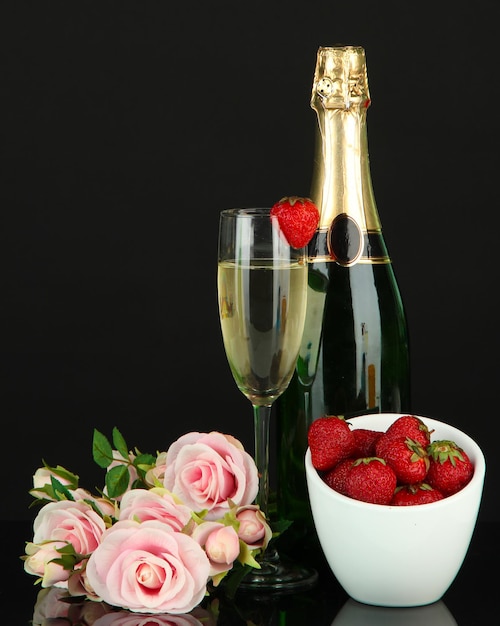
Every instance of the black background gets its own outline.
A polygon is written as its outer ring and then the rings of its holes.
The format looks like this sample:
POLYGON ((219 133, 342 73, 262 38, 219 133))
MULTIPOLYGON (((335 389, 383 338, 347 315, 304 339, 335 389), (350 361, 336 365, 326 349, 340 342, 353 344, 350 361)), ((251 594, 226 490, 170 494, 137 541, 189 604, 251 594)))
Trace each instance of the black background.
POLYGON ((249 450, 253 450, 251 409, 230 376, 220 336, 215 283, 218 213, 226 207, 270 205, 284 195, 308 195, 316 117, 309 104, 317 47, 341 43, 362 45, 366 50, 372 103, 367 120, 373 183, 382 224, 406 306, 412 350, 413 412, 453 423, 475 437, 486 453, 488 472, 481 516, 488 521, 500 519, 495 485, 500 481, 495 440, 499 433, 498 396, 497 243, 499 121, 497 0, 470 2, 330 2, 216 1, 26 2, 17 0, 0 4, 0 216, 0 342, 3 492, 0 516, 5 519, 29 519, 31 476, 42 460, 76 471, 85 487, 102 486, 102 474, 90 457, 94 427, 109 435, 116 424, 130 444, 148 452, 166 448, 173 439, 189 430, 223 430, 240 438, 249 450))

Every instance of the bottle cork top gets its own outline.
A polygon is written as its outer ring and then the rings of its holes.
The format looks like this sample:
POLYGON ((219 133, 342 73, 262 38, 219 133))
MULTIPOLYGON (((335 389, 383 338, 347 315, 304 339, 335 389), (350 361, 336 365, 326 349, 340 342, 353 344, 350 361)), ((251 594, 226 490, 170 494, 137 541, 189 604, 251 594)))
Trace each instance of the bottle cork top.
POLYGON ((319 47, 317 54, 317 59, 312 92, 311 107, 316 110, 320 107, 327 109, 348 109, 354 106, 369 107, 370 99, 367 76, 365 50, 359 46, 333 46, 331 47, 319 47))

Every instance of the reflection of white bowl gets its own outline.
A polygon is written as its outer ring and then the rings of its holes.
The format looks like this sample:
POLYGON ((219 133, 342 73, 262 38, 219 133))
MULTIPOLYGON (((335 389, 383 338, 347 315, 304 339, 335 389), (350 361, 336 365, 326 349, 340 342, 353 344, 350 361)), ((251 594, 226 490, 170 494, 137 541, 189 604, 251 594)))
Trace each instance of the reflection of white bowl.
POLYGON ((442 600, 428 605, 409 608, 392 608, 370 606, 359 603, 352 599, 348 599, 333 621, 331 626, 359 626, 363 625, 378 626, 457 626, 457 622, 442 600))
MULTIPOLYGON (((312 465, 310 451, 306 452, 305 462, 308 491, 315 527, 324 554, 334 575, 351 598, 366 604, 390 607, 409 607, 430 604, 440 599, 452 583, 461 567, 468 549, 477 518, 482 494, 485 472, 485 460, 481 449, 467 434, 446 423, 420 416, 429 428, 433 429, 432 440, 444 439, 454 441, 467 452, 475 467, 473 478, 468 485, 459 492, 440 501, 424 505, 408 506, 385 506, 361 502, 339 494, 324 483, 312 465)), ((353 428, 364 428, 383 431, 402 414, 389 413, 359 416, 348 420, 353 428)))

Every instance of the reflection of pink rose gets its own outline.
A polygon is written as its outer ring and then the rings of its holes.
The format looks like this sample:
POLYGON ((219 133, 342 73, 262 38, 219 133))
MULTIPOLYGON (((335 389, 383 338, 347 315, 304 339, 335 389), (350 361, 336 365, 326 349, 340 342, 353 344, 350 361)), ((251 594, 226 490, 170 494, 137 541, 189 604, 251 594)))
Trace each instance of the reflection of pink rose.
POLYGON ((251 504, 256 497, 258 486, 258 475, 256 466, 252 458, 233 437, 227 437, 221 433, 197 433, 193 432, 181 437, 171 445, 167 452, 167 462, 164 485, 168 490, 179 496, 184 503, 196 511, 207 509, 206 520, 215 520, 223 516, 231 507, 230 499, 237 506, 251 504))
POLYGON ((188 614, 178 615, 159 615, 155 614, 151 615, 126 612, 127 611, 121 611, 116 613, 107 615, 94 622, 93 626, 204 626, 206 625, 193 616, 188 614))
POLYGON ((160 488, 154 488, 150 490, 140 489, 134 489, 124 494, 121 502, 119 520, 132 519, 142 522, 147 520, 156 519, 166 523, 174 530, 180 531, 187 525, 191 518, 191 511, 187 506, 177 503, 172 496, 167 490, 160 488))
POLYGON ((98 618, 115 610, 104 602, 76 601, 74 597, 70 603, 66 601, 70 596, 67 591, 52 586, 51 588, 43 589, 38 593, 33 614, 33 626, 68 626, 71 624, 85 625, 90 626, 95 624, 98 618))
POLYGON ((42 507, 34 521, 34 532, 33 543, 38 544, 47 540, 65 541, 71 543, 77 553, 85 555, 93 551, 98 545, 105 528, 105 524, 102 518, 86 503, 82 501, 75 502, 64 500, 63 501, 51 502, 42 507))
POLYGON ((210 577, 231 569, 240 552, 240 548, 238 535, 232 526, 225 526, 221 523, 210 521, 202 523, 193 530, 192 536, 205 550, 210 562, 210 577))
POLYGON ((272 531, 265 517, 260 509, 257 505, 249 505, 244 507, 240 507, 235 515, 239 523, 238 536, 248 545, 250 549, 261 548, 266 548, 272 536, 272 531))
MULTIPOLYGON (((82 601, 84 602, 71 604, 68 616, 72 625, 79 626, 91 626, 95 625, 100 617, 105 615, 114 613, 117 610, 103 602, 89 601, 82 601)), ((52 622, 48 622, 48 624, 42 626, 52 626, 52 622)))
POLYGON ((40 626, 47 623, 47 619, 53 619, 67 616, 71 605, 65 602, 60 602, 61 598, 67 598, 69 594, 65 590, 54 587, 41 589, 38 593, 33 613, 33 626, 40 626))
POLYGON ((196 541, 186 534, 174 531, 167 524, 154 520, 139 523, 131 520, 123 520, 110 527, 103 536, 100 544, 91 556, 87 564, 87 577, 93 589, 104 601, 112 605, 129 609, 136 612, 145 611, 153 613, 185 613, 191 611, 204 598, 210 567, 210 563, 205 553, 196 541))

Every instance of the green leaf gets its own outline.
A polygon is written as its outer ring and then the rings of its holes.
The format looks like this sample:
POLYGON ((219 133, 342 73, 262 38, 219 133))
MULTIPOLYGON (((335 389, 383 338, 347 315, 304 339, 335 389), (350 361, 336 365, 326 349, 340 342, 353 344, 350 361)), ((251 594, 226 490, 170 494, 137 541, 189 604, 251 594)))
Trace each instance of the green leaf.
POLYGON ((230 575, 225 578, 223 583, 225 595, 230 599, 233 599, 240 583, 246 575, 246 574, 255 569, 248 565, 242 565, 236 562, 235 565, 231 571, 230 575))
POLYGON ((67 543, 67 544, 61 547, 62 548, 57 548, 57 552, 62 555, 69 555, 76 556, 76 552, 73 545, 71 543, 67 543))
POLYGON ((156 465, 156 456, 148 453, 141 453, 134 459, 133 464, 138 468, 142 466, 148 466, 148 470, 156 465))
POLYGON ((70 542, 64 546, 56 550, 62 556, 53 559, 49 562, 55 563, 62 566, 66 570, 73 571, 75 564, 81 560, 80 556, 76 552, 72 544, 70 542))
POLYGON ((71 571, 74 569, 75 564, 78 560, 73 556, 64 555, 63 557, 59 558, 54 558, 49 562, 57 564, 61 566, 66 570, 71 571))
POLYGON ((55 499, 58 500, 66 500, 75 501, 73 496, 65 485, 64 485, 58 480, 53 476, 51 476, 51 483, 55 499))
POLYGON ((238 560, 242 565, 260 569, 261 567, 259 563, 255 560, 254 553, 257 552, 261 552, 258 550, 251 550, 247 544, 241 540, 239 541, 240 547, 240 552, 238 558, 238 560))
POLYGON ((280 535, 284 533, 293 523, 293 521, 289 520, 277 520, 273 522, 271 526, 272 526, 273 534, 278 534, 280 535))
POLYGON ((132 482, 131 489, 145 489, 147 488, 144 481, 140 478, 138 478, 132 482))
POLYGON ((156 457, 150 454, 145 453, 141 453, 133 460, 133 464, 136 469, 141 480, 144 482, 145 476, 147 471, 155 467, 156 461, 156 457))
POLYGON ((114 427, 112 432, 113 442, 115 448, 125 459, 129 459, 129 449, 125 440, 118 428, 114 427))
POLYGON ((106 474, 105 480, 108 494, 111 498, 115 498, 123 494, 127 490, 130 480, 130 475, 128 467, 123 464, 121 464, 110 469, 106 474))
POLYGON ((93 443, 93 460, 102 468, 107 468, 113 460, 113 452, 111 444, 105 436, 101 432, 94 428, 93 443))
POLYGON ((51 485, 45 484, 43 487, 30 489, 29 492, 33 497, 45 501, 46 499, 39 494, 45 494, 48 496, 48 500, 53 500, 53 490, 51 485))

